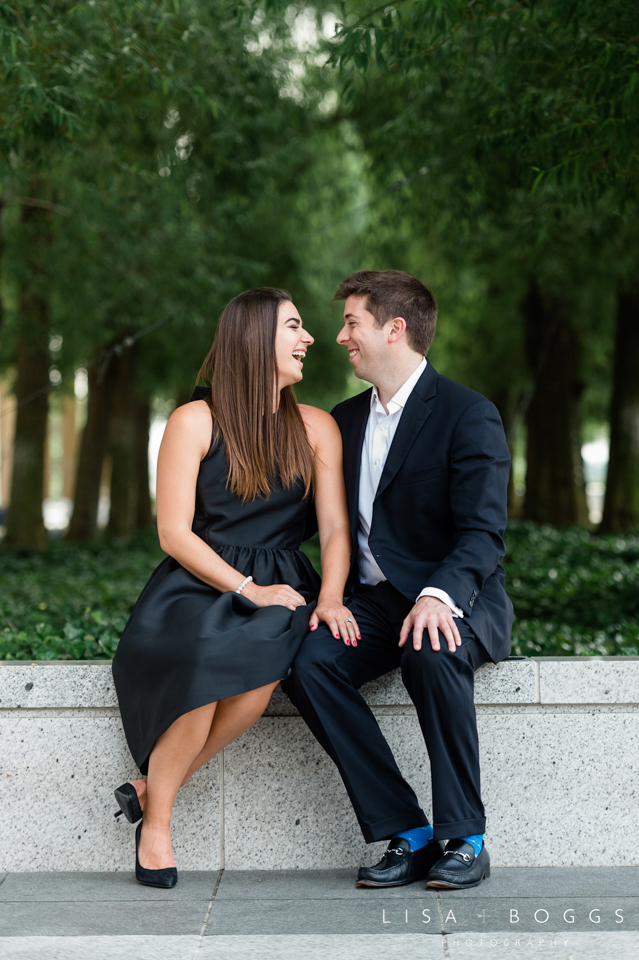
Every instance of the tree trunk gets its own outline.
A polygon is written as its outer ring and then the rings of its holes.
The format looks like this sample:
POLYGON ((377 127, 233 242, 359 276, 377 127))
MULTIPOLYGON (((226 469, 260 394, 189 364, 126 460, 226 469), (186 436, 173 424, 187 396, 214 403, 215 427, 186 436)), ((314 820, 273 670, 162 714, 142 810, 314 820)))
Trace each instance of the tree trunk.
MULTIPOLYGON (((8 377, 0 379, 0 468, 1 472, 0 479, 0 506, 5 512, 10 499, 10 491, 13 457, 13 443, 15 430, 16 406, 15 396, 8 377)), ((0 521, 4 526, 4 517, 0 521)))
POLYGON ((97 518, 100 493, 100 485, 109 432, 109 424, 115 375, 115 366, 113 356, 104 370, 100 363, 88 368, 88 380, 87 417, 81 440, 77 468, 73 511, 66 536, 67 540, 79 542, 96 539, 98 534, 97 518))
POLYGON ((494 390, 490 398, 497 408, 503 423, 504 430, 511 455, 511 466, 508 483, 507 492, 508 517, 517 517, 520 513, 520 498, 515 493, 513 456, 514 452, 514 430, 516 418, 516 395, 513 390, 505 387, 494 390))
MULTIPOLYGON (((5 246, 4 237, 4 215, 6 207, 6 197, 3 192, 0 196, 0 266, 1 266, 3 258, 5 246)), ((4 319, 4 302, 2 296, 0 296, 0 331, 2 327, 4 319)))
POLYGON ((579 399, 584 387, 579 378, 577 341, 571 324, 571 304, 560 299, 542 296, 537 284, 533 278, 521 306, 525 327, 526 354, 533 380, 532 392, 526 413, 527 441, 526 491, 522 515, 524 519, 560 527, 586 523, 588 519, 581 449, 579 399))
POLYGON ((48 408, 49 367, 48 344, 48 320, 45 303, 34 297, 29 305, 24 298, 21 304, 22 317, 28 308, 40 311, 41 332, 37 340, 20 335, 17 345, 17 376, 15 392, 17 403, 34 395, 34 399, 18 407, 15 427, 11 492, 7 518, 7 527, 4 545, 9 548, 24 550, 44 550, 48 543, 42 512, 42 504, 44 493, 44 466, 48 408))
POLYGON ((148 457, 150 422, 150 403, 148 399, 142 400, 137 399, 135 405, 136 439, 135 438, 136 457, 137 508, 136 513, 136 529, 144 529, 153 525, 149 484, 149 470, 148 457))
POLYGON ((639 285, 633 289, 618 292, 615 355, 613 374, 613 387, 610 412, 610 454, 602 521, 599 530, 602 534, 639 528, 639 285))
MULTIPOLYGON (((44 550, 48 544, 42 511, 44 476, 45 442, 47 429, 49 376, 49 283, 46 268, 52 237, 51 214, 42 208, 23 206, 21 216, 21 236, 25 277, 20 286, 18 309, 18 334, 16 346, 16 362, 17 374, 15 392, 18 407, 16 419, 11 491, 4 545, 9 548, 24 550, 44 550)), ((37 196, 41 188, 33 187, 37 196)))
POLYGON ((78 438, 76 424, 76 401, 74 396, 64 396, 62 402, 62 416, 61 425, 63 485, 62 496, 73 500, 77 465, 77 445, 78 438))
POLYGON ((138 488, 136 476, 138 461, 136 446, 137 423, 136 418, 135 378, 137 352, 135 346, 124 347, 118 358, 109 437, 110 450, 112 455, 112 469, 110 491, 111 506, 107 533, 112 537, 129 538, 136 529, 138 488))

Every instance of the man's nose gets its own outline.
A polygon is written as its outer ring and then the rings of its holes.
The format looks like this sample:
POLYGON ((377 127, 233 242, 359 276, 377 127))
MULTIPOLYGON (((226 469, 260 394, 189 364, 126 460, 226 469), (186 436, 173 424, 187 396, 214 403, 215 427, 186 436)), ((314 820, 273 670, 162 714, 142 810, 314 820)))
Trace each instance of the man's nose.
POLYGON ((336 341, 340 346, 346 343, 348 339, 348 333, 345 326, 344 326, 337 336, 336 341))

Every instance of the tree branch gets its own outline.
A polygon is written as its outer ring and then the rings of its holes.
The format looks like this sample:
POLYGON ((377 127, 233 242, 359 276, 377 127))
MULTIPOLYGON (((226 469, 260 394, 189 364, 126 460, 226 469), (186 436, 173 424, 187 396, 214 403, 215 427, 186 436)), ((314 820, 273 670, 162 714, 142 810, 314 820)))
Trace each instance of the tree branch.
POLYGON ((385 10, 389 7, 396 7, 407 0, 388 0, 388 1, 362 16, 356 23, 351 26, 346 28, 348 30, 352 30, 359 26, 372 17, 376 15, 376 14, 385 10))
POLYGON ((47 210, 53 213, 68 217, 72 215, 72 211, 68 209, 55 204, 49 201, 36 198, 16 196, 6 198, 5 205, 9 206, 17 204, 34 207, 47 210))

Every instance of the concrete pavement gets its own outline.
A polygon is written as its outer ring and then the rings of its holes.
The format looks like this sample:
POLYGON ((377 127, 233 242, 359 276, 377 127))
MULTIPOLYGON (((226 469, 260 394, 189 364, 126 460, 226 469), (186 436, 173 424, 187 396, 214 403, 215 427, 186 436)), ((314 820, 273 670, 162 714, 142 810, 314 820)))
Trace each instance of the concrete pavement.
POLYGON ((355 888, 353 870, 305 870, 181 872, 177 887, 167 892, 137 885, 131 873, 0 873, 0 958, 8 960, 107 960, 129 957, 139 960, 361 960, 383 956, 385 960, 506 960, 520 957, 529 960, 637 960, 639 956, 639 868, 495 868, 490 879, 474 890, 445 893, 425 890, 423 883, 387 890, 355 888))

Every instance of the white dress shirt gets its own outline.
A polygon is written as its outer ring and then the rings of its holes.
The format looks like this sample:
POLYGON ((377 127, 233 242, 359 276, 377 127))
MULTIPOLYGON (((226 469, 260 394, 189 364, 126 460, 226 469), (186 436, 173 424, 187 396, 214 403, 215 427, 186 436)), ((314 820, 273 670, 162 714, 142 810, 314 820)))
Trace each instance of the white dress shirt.
MULTIPOLYGON (((384 408, 374 386, 372 391, 370 412, 363 445, 360 471, 358 543, 359 578, 362 583, 373 585, 387 579, 373 556, 368 543, 372 521, 374 500, 391 444, 408 398, 425 369, 428 362, 424 356, 421 363, 388 403, 388 414, 384 408)), ((457 617, 463 617, 463 612, 446 592, 434 587, 425 587, 416 599, 425 596, 433 596, 447 604, 457 617)))

